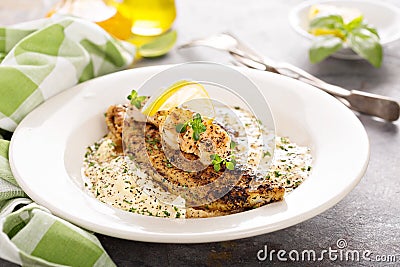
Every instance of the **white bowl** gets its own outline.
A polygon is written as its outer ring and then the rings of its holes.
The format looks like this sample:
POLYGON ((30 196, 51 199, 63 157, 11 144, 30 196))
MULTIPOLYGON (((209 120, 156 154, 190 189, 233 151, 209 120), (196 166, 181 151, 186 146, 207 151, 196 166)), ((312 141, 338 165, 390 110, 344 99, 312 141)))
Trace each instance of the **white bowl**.
MULTIPOLYGON (((308 14, 310 7, 316 4, 325 4, 349 8, 355 8, 361 11, 366 21, 377 29, 381 39, 382 46, 385 46, 400 39, 400 8, 388 3, 381 1, 355 0, 322 0, 317 1, 307 1, 300 4, 292 9, 289 15, 289 21, 294 30, 303 36, 311 40, 316 37, 308 32, 308 24, 309 26, 308 14)), ((356 54, 349 48, 344 48, 332 55, 335 57, 345 59, 361 59, 361 57, 356 54)))

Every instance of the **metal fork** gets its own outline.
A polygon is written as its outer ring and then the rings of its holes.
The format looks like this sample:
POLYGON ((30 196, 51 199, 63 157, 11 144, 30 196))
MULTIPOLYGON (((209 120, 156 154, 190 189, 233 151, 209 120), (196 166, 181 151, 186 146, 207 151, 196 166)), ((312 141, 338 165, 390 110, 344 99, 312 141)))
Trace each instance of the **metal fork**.
POLYGON ((327 83, 305 71, 288 63, 280 62, 275 62, 270 59, 259 55, 245 45, 237 38, 230 33, 221 33, 206 38, 195 40, 180 46, 178 49, 200 46, 206 46, 229 52, 237 61, 245 66, 255 69, 277 73, 283 75, 305 82, 322 90, 336 97, 349 108, 353 110, 364 114, 378 117, 388 121, 394 121, 398 119, 400 115, 400 105, 395 99, 375 94, 368 93, 356 90, 348 90, 338 86, 327 83))

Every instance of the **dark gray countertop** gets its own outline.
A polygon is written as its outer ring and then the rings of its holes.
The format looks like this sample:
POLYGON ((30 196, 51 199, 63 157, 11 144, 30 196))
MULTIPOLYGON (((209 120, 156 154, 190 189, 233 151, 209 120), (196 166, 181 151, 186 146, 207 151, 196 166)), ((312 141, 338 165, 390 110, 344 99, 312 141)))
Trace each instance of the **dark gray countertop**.
MULTIPOLYGON (((338 204, 321 214, 304 222, 280 231, 250 238, 225 242, 202 244, 160 244, 129 241, 98 235, 101 242, 118 266, 210 266, 269 265, 268 261, 260 262, 257 258, 257 252, 266 245, 270 249, 291 251, 315 250, 319 252, 330 247, 335 250, 337 240, 345 239, 350 250, 370 250, 372 256, 381 255, 397 255, 397 263, 391 265, 400 265, 400 143, 399 122, 389 123, 376 120, 366 116, 359 116, 361 121, 365 127, 370 138, 371 156, 368 169, 364 177, 356 188, 338 204)), ((400 43, 386 48, 383 66, 376 70, 364 61, 346 61, 331 58, 317 65, 309 64, 307 57, 307 51, 310 43, 291 29, 288 20, 288 13, 293 6, 303 1, 259 0, 246 1, 238 0, 185 0, 177 1, 178 17, 174 27, 179 33, 178 43, 228 30, 232 32, 245 41, 262 54, 296 65, 327 81, 348 88, 386 95, 400 99, 400 43)), ((179 52, 174 51, 161 58, 139 62, 134 67, 176 63, 197 60, 208 60, 230 64, 230 57, 224 53, 205 48, 197 48, 179 52)), ((377 265, 376 262, 362 261, 358 262, 331 260, 326 255, 325 260, 315 264, 340 266, 347 265, 377 265)), ((295 262, 296 266, 302 265, 309 266, 312 262, 295 262)), ((286 264, 275 257, 273 265, 286 264)), ((1 260, 0 266, 11 266, 1 260)), ((400 1, 393 0, 392 2, 400 7, 400 1)))

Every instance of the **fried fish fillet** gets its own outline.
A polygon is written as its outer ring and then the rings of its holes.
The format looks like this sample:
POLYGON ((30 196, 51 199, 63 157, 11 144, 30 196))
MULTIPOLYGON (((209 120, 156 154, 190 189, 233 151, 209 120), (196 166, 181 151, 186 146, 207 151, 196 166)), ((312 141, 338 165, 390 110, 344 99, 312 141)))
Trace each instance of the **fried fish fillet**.
MULTIPOLYGON (((197 155, 176 150, 166 157, 162 143, 158 124, 151 121, 142 122, 131 120, 133 121, 125 121, 126 125, 122 143, 126 154, 134 160, 136 166, 143 171, 159 185, 167 191, 184 197, 189 207, 187 217, 209 217, 230 214, 250 209, 283 199, 284 189, 247 172, 246 166, 236 166, 235 170, 227 170, 223 165, 219 172, 215 171, 212 165, 204 166, 198 171, 188 171, 181 167, 185 165, 181 161, 195 162, 200 165, 197 155), (191 189, 185 191, 185 187, 191 189), (257 180, 262 182, 253 183, 257 180), (183 155, 184 159, 178 156, 183 155)), ((122 137, 117 130, 121 125, 109 124, 119 122, 124 115, 121 109, 110 107, 107 112, 106 119, 111 131, 116 132, 115 136, 122 137)), ((153 119, 157 121, 163 120, 156 117, 153 119)))
POLYGON ((181 134, 177 134, 176 127, 179 124, 183 124, 191 120, 196 113, 186 109, 176 107, 167 111, 163 110, 156 113, 155 115, 148 118, 149 122, 158 127, 159 131, 163 133, 163 141, 167 142, 169 146, 175 149, 180 149, 181 151, 199 156, 201 162, 208 165, 211 163, 210 156, 217 153, 220 157, 225 158, 230 155, 230 149, 231 139, 228 133, 219 125, 214 123, 212 119, 202 118, 202 123, 204 126, 205 131, 200 134, 198 141, 193 138, 194 130, 190 127, 186 127, 185 131, 181 134))
POLYGON ((113 105, 108 108, 105 114, 105 118, 106 124, 110 132, 109 131, 108 137, 118 146, 122 146, 122 135, 124 119, 126 113, 128 108, 128 105, 124 104, 124 105, 119 104, 121 105, 113 105))

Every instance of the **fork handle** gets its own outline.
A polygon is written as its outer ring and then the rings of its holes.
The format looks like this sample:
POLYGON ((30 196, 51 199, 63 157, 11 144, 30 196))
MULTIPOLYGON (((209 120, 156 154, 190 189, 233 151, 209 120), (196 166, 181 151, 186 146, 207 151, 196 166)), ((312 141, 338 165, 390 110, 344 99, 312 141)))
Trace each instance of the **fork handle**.
POLYGON ((299 79, 324 91, 334 96, 345 100, 347 103, 342 100, 343 103, 353 110, 364 114, 378 117, 388 121, 395 121, 399 118, 400 114, 400 106, 398 102, 394 99, 376 94, 368 93, 356 90, 347 90, 338 86, 333 85, 322 81, 318 82, 306 79, 299 79))
MULTIPOLYGON (((355 111, 365 114, 381 118, 388 121, 396 121, 400 115, 400 105, 395 99, 375 94, 368 93, 356 90, 348 90, 343 88, 326 82, 299 68, 288 63, 275 63, 275 68, 272 67, 264 63, 264 70, 275 71, 280 74, 286 76, 302 81, 320 89, 336 97, 349 108, 355 111)), ((263 63, 259 61, 256 63, 263 63)))
POLYGON ((387 97, 355 90, 348 90, 338 86, 330 84, 297 67, 287 63, 276 63, 272 66, 254 58, 251 58, 242 51, 238 49, 229 52, 241 63, 248 67, 265 71, 274 72, 307 83, 324 91, 336 97, 349 108, 355 111, 365 114, 381 118, 388 121, 394 121, 398 119, 400 115, 400 104, 394 99, 387 97))

